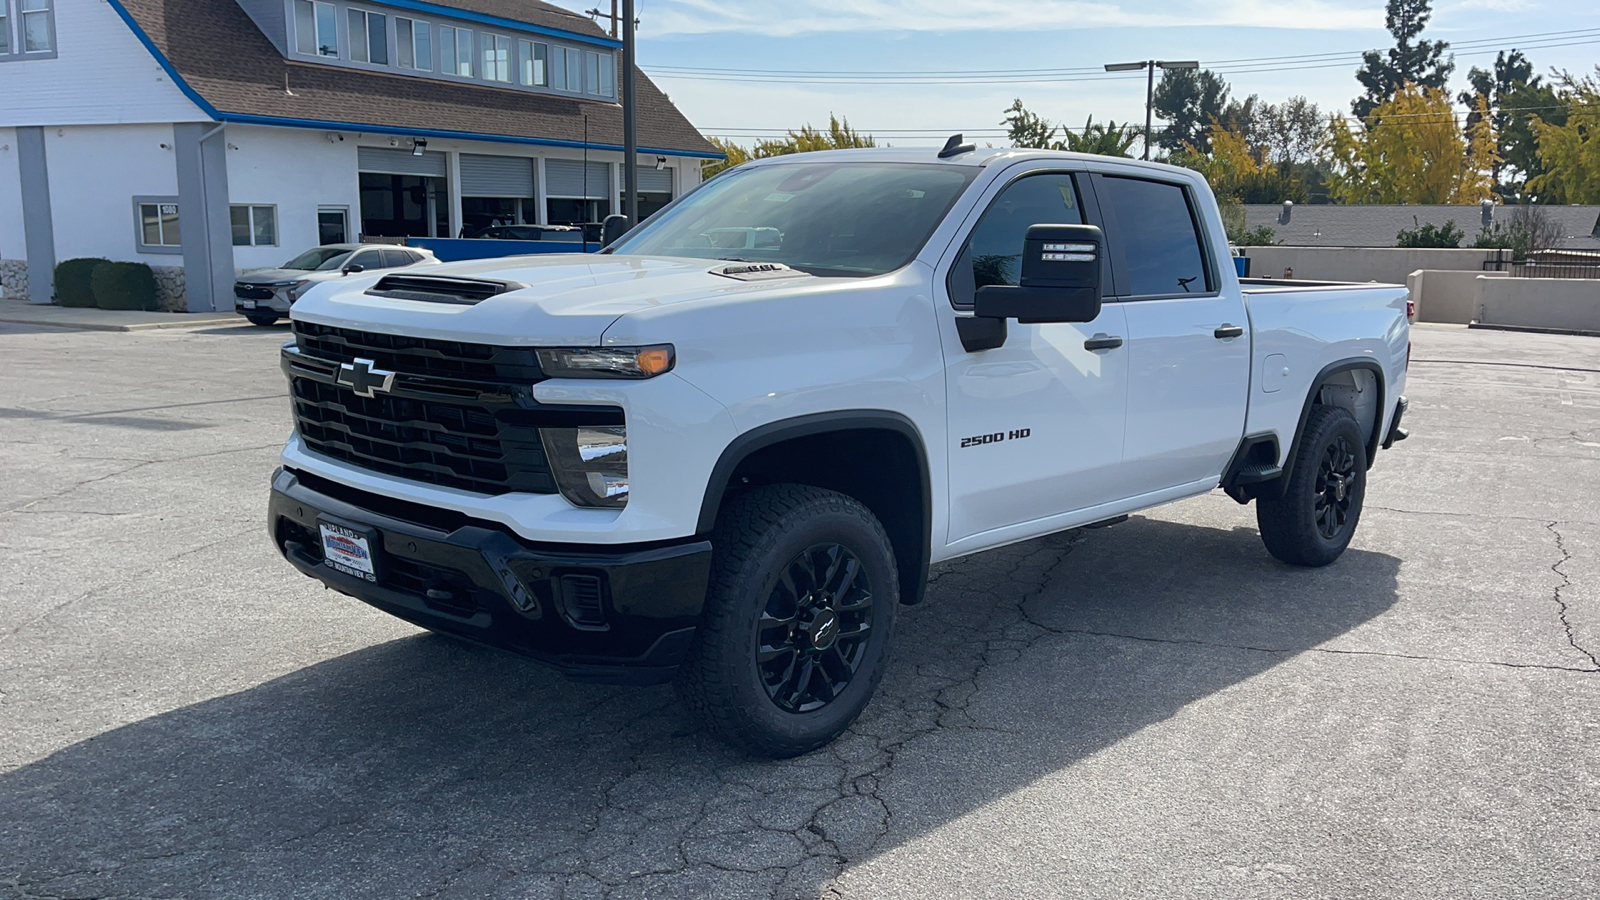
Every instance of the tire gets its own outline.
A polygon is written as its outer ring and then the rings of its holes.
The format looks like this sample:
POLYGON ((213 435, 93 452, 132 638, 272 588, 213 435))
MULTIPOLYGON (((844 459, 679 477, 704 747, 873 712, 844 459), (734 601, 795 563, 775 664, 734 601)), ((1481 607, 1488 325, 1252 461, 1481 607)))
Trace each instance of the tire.
POLYGON ((773 758, 794 757, 827 744, 844 731, 865 707, 882 677, 900 597, 894 552, 882 525, 862 504, 844 494, 813 487, 787 484, 763 487, 738 495, 723 507, 713 534, 713 571, 702 621, 676 683, 684 703, 702 725, 732 745, 751 754, 773 758))
POLYGON ((274 325, 281 316, 275 311, 266 311, 256 310, 244 312, 244 315, 252 324, 265 327, 274 325))
POLYGON ((1318 567, 1330 564, 1345 551, 1358 524, 1364 498, 1367 467, 1367 450, 1362 430, 1351 413, 1342 407, 1315 405, 1307 421, 1287 487, 1281 498, 1257 500, 1257 519, 1261 537, 1268 551, 1279 560, 1299 566, 1318 567))

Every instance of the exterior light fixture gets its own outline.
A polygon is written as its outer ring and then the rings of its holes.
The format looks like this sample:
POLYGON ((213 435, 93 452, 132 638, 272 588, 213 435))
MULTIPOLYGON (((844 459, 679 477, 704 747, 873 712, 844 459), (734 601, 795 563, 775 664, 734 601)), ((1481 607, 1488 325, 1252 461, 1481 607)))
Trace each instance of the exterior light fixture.
POLYGON ((419 157, 423 156, 427 143, 426 139, 418 138, 413 140, 413 156, 419 157))
POLYGON ((1150 149, 1152 141, 1152 119, 1154 76, 1155 69, 1160 68, 1164 70, 1174 69, 1187 70, 1197 69, 1201 66, 1198 61, 1174 61, 1149 60, 1138 62, 1110 64, 1103 65, 1106 72, 1116 72, 1148 70, 1146 112, 1146 126, 1144 132, 1144 149, 1142 157, 1145 161, 1150 159, 1150 149))
POLYGON ((663 156, 656 156, 656 163, 655 167, 657 171, 661 171, 666 168, 667 158, 663 156))

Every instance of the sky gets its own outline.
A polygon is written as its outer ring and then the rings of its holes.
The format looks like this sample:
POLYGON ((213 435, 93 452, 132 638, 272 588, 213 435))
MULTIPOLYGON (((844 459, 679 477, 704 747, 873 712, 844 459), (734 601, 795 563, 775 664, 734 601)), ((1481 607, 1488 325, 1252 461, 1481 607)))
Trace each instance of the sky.
MULTIPOLYGON (((894 146, 939 145, 956 130, 980 142, 1004 145, 1003 112, 1015 98, 1052 121, 1081 129, 1086 119, 1144 122, 1145 73, 1105 74, 1103 64, 1152 59, 1196 60, 1227 78, 1237 99, 1254 94, 1271 103, 1302 94, 1328 112, 1349 113, 1349 102, 1361 92, 1354 75, 1363 49, 1390 47, 1382 0, 800 0, 636 0, 639 64, 702 132, 744 144, 806 124, 825 125, 831 112, 894 146)), ((1471 66, 1490 67, 1498 50, 1521 48, 1542 74, 1554 67, 1591 75, 1600 61, 1600 3, 1588 0, 1436 0, 1424 38, 1451 42, 1456 62, 1451 94, 1463 89, 1471 66)), ((605 6, 605 0, 552 0, 575 12, 605 6)))

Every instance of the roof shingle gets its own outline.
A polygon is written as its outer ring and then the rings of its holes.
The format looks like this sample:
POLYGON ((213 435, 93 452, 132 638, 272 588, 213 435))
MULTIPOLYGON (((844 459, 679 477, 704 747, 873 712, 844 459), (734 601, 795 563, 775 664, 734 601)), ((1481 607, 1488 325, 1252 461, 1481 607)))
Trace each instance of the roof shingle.
MULTIPOLYGON (((229 0, 117 0, 190 87, 226 118, 228 114, 402 130, 440 131, 524 140, 584 141, 585 118, 590 145, 622 145, 622 110, 619 104, 536 94, 479 83, 461 83, 286 60, 237 4, 229 0)), ((721 155, 641 71, 636 78, 639 146, 709 156, 721 155)), ((432 0, 439 5, 600 37, 605 32, 587 19, 542 3, 506 0, 432 0)))

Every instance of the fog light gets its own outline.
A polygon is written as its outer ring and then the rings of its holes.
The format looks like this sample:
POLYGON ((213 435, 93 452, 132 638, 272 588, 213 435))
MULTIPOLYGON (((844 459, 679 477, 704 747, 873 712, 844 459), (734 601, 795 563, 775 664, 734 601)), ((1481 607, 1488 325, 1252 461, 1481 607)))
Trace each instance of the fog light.
POLYGON ((589 507, 618 508, 626 505, 629 490, 626 431, 624 426, 589 426, 573 428, 553 428, 539 429, 557 485, 563 496, 575 505, 589 507))

